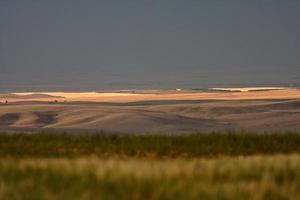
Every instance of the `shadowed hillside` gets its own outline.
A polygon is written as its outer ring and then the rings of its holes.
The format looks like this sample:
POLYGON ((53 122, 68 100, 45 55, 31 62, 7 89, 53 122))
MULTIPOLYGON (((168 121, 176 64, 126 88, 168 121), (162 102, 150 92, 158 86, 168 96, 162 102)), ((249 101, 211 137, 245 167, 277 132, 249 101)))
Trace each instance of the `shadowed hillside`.
POLYGON ((269 131, 300 131, 300 101, 296 99, 262 99, 260 100, 173 100, 147 101, 121 103, 89 102, 62 102, 58 103, 36 102, 19 102, 6 104, 2 104, 0 108, 0 128, 4 129, 6 128, 39 128, 73 130, 78 129, 93 131, 97 131, 102 130, 110 132, 125 132, 168 133, 184 133, 194 131, 208 132, 215 131, 241 130, 256 131, 260 132, 269 131))

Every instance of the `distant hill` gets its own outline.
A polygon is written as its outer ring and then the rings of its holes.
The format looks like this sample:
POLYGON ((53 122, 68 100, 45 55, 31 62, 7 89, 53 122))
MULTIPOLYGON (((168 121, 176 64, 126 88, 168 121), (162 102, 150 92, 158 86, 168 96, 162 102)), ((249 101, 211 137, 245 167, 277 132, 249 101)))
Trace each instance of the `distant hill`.
POLYGON ((52 98, 65 98, 61 96, 56 96, 45 94, 31 94, 21 95, 10 93, 6 93, 4 94, 0 94, 0 98, 4 98, 17 99, 35 99, 52 98))

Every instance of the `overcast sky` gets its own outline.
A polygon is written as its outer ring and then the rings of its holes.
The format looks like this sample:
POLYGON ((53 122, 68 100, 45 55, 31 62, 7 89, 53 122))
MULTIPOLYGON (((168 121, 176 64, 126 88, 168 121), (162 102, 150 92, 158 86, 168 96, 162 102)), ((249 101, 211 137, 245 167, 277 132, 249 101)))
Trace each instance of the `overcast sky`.
POLYGON ((0 0, 0 91, 19 90, 91 90, 114 89, 153 88, 200 88, 222 86, 263 86, 300 85, 300 0, 294 0, 205 0, 62 0, 0 0))

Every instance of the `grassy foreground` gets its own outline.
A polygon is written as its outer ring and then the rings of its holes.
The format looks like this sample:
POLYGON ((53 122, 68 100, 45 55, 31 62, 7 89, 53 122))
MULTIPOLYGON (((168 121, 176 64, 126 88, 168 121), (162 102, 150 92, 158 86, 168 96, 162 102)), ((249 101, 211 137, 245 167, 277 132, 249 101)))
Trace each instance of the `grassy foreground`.
POLYGON ((180 136, 128 136, 43 134, 0 134, 0 199, 103 199, 229 199, 267 199, 300 199, 300 134, 285 134, 281 133, 264 135, 240 133, 216 134, 199 134, 180 136))
POLYGON ((251 133, 197 134, 176 136, 150 135, 138 136, 140 135, 126 135, 122 136, 101 134, 95 135, 46 134, 48 133, 32 134, 0 134, 0 157, 14 157, 18 158, 25 157, 35 158, 56 157, 75 157, 88 156, 109 157, 114 156, 155 158, 166 157, 188 157, 186 158, 201 157, 232 156, 243 155, 272 154, 279 154, 300 153, 300 134, 292 133, 257 134, 251 133))
POLYGON ((0 199, 80 199, 204 199, 253 199, 257 200, 264 199, 300 199, 300 155, 294 155, 276 156, 260 156, 208 159, 164 159, 158 160, 154 159, 102 159, 93 157, 72 159, 55 158, 51 159, 27 159, 17 160, 5 159, 0 161, 0 199))

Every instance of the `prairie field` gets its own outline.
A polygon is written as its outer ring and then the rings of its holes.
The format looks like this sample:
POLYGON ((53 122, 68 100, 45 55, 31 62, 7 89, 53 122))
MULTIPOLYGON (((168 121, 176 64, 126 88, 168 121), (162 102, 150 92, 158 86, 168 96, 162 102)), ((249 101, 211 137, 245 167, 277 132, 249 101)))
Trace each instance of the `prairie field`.
POLYGON ((300 89, 293 88, 279 89, 258 89, 240 88, 241 91, 201 90, 184 90, 180 91, 162 90, 88 92, 68 93, 64 92, 22 93, 0 94, 0 126, 0 130, 14 129, 24 131, 30 129, 61 129, 75 131, 84 133, 98 131, 126 133, 148 133, 179 134, 197 132, 251 131, 256 132, 300 131, 300 89))
POLYGON ((300 135, 296 133, 282 133, 260 134, 243 132, 202 134, 198 133, 187 135, 114 135, 102 133, 91 135, 51 133, 42 132, 31 134, 0 134, 0 199, 7 199, 299 199, 300 193, 300 135))
POLYGON ((259 134, 244 132, 213 133, 207 134, 197 133, 185 135, 125 135, 105 133, 100 133, 91 135, 55 133, 40 132, 32 134, 0 134, 0 154, 1 158, 62 158, 66 157, 70 158, 86 156, 109 157, 118 157, 157 158, 191 158, 200 157, 209 158, 213 157, 234 156, 266 155, 300 153, 300 134, 294 133, 281 133, 259 134))
POLYGON ((180 158, 174 159, 141 159, 133 158, 119 159, 113 158, 103 159, 95 157, 87 157, 71 159, 63 158, 25 159, 18 160, 6 159, 0 161, 0 195, 1 199, 266 199, 299 199, 300 189, 300 155, 257 156, 202 159, 197 158, 185 159, 180 158))
POLYGON ((289 200, 300 199, 300 90, 284 88, 247 88, 232 91, 230 87, 223 91, 217 88, 213 90, 197 91, 199 90, 173 91, 156 90, 71 93, 58 92, 52 93, 22 93, 0 94, 0 158, 0 199, 118 199, 218 199, 289 200))

